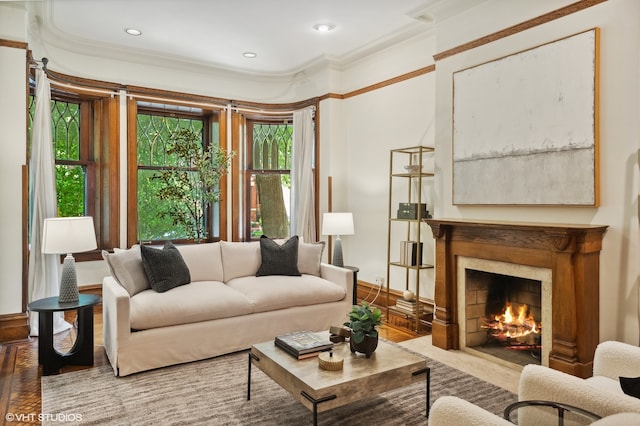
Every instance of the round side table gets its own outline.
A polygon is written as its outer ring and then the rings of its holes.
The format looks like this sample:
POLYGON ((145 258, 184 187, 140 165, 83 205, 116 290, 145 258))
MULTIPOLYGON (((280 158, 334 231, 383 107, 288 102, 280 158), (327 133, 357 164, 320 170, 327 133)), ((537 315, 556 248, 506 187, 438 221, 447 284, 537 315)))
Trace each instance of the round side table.
POLYGON ((99 296, 88 294, 80 294, 78 302, 60 303, 57 296, 36 300, 28 304, 28 309, 33 312, 39 312, 38 363, 43 366, 43 376, 59 372, 60 368, 66 365, 75 365, 92 366, 94 362, 94 338, 93 315, 93 307, 102 301, 99 296), (77 337, 74 345, 68 353, 62 354, 55 349, 53 343, 53 312, 77 310, 77 337))

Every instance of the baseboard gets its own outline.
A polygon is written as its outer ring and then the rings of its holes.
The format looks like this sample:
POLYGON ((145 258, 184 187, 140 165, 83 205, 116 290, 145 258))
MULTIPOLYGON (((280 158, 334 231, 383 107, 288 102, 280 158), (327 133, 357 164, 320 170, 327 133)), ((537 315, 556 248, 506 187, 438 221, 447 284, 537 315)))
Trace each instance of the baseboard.
POLYGON ((29 321, 27 313, 17 313, 11 314, 0 315, 0 342, 9 342, 23 340, 27 339, 29 335, 29 321))

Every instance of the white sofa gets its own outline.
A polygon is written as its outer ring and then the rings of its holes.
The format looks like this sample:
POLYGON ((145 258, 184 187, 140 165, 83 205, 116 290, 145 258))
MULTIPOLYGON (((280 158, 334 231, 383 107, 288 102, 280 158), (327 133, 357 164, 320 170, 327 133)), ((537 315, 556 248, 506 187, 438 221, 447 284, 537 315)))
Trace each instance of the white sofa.
MULTIPOLYGON (((518 401, 542 400, 565 404, 583 409, 602 417, 602 419, 591 424, 614 425, 640 425, 640 399, 623 393, 620 383, 620 377, 640 378, 640 348, 623 342, 607 341, 599 344, 595 351, 592 377, 583 379, 555 370, 543 366, 530 364, 524 367, 519 380, 518 401)), ((435 402, 430 412, 429 425, 506 425, 511 423, 475 405, 456 397, 442 397, 435 402)), ((548 408, 529 407, 517 409, 518 425, 550 425, 557 424, 556 411, 548 408)), ((585 424, 585 418, 566 413, 564 424, 569 425, 585 424)))
POLYGON ((271 275, 256 277, 262 263, 260 242, 221 242, 178 246, 181 256, 189 270, 190 282, 160 293, 150 288, 142 262, 140 247, 103 254, 112 274, 103 279, 103 329, 105 350, 116 375, 123 376, 146 370, 208 358, 249 348, 252 344, 273 339, 277 335, 298 330, 322 331, 344 322, 351 307, 353 287, 353 271, 321 263, 323 243, 299 243, 297 264, 302 276, 271 275))

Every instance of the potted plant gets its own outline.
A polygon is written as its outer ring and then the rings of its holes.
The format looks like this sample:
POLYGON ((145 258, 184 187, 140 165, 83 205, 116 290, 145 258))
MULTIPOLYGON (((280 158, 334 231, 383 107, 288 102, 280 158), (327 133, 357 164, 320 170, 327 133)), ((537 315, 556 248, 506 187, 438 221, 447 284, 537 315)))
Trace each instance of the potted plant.
POLYGON ((378 341, 378 332, 376 327, 381 324, 382 313, 378 307, 373 308, 366 302, 362 302, 361 306, 354 305, 348 314, 349 320, 343 324, 350 328, 350 344, 351 352, 357 352, 364 353, 368 359, 377 347, 378 341))
POLYGON ((151 179, 160 181, 160 187, 157 193, 159 199, 168 202, 167 209, 160 215, 170 217, 174 226, 180 226, 187 232, 187 237, 199 242, 208 238, 207 225, 205 217, 211 204, 220 201, 220 191, 219 184, 222 177, 227 173, 231 160, 235 153, 226 151, 218 145, 210 144, 203 149, 201 135, 189 129, 179 129, 171 134, 167 155, 175 159, 175 164, 164 170, 155 173, 151 179))

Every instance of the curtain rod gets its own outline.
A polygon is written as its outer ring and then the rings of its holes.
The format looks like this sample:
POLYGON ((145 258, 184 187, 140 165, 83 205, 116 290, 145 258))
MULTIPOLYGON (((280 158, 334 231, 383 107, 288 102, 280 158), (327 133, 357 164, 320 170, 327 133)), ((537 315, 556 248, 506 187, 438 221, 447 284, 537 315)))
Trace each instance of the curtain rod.
POLYGON ((223 110, 229 107, 227 105, 218 104, 211 102, 213 103, 191 101, 185 100, 166 98, 152 96, 132 93, 128 92, 126 96, 130 99, 141 99, 152 100, 162 102, 168 102, 173 104, 178 103, 182 105, 195 106, 211 108, 212 107, 219 108, 223 110))
POLYGON ((34 61, 42 63, 42 69, 45 73, 49 79, 51 84, 56 86, 69 88, 103 94, 108 94, 112 97, 116 94, 118 94, 118 90, 114 88, 112 89, 107 89, 100 87, 96 87, 88 84, 80 85, 72 81, 58 75, 54 72, 50 71, 47 66, 49 61, 47 57, 43 57, 41 61, 34 61))
MULTIPOLYGON (((276 115, 283 114, 292 114, 297 110, 271 110, 253 109, 245 107, 237 107, 232 105, 229 107, 237 112, 247 112, 265 114, 272 114, 276 115)), ((315 113, 315 106, 309 105, 315 113)), ((299 109, 305 109, 307 106, 304 107, 299 109)))
MULTIPOLYGON (((124 90, 129 99, 137 98, 140 99, 153 100, 161 102, 176 103, 183 105, 211 108, 218 108, 222 110, 229 109, 236 112, 243 112, 270 115, 287 115, 292 114, 297 110, 265 110, 260 108, 242 107, 234 105, 232 101, 227 104, 221 104, 204 102, 200 102, 178 99, 166 98, 140 94, 131 93, 126 89, 125 85, 119 90, 124 90)), ((121 94, 117 89, 92 88, 90 85, 82 86, 58 76, 47 68, 48 58, 43 57, 41 61, 34 61, 42 63, 42 69, 49 78, 51 83, 60 87, 72 88, 80 90, 90 91, 95 93, 108 94, 112 96, 121 94)), ((316 107, 317 106, 313 105, 308 105, 299 109, 300 110, 310 106, 315 113, 316 107)))

